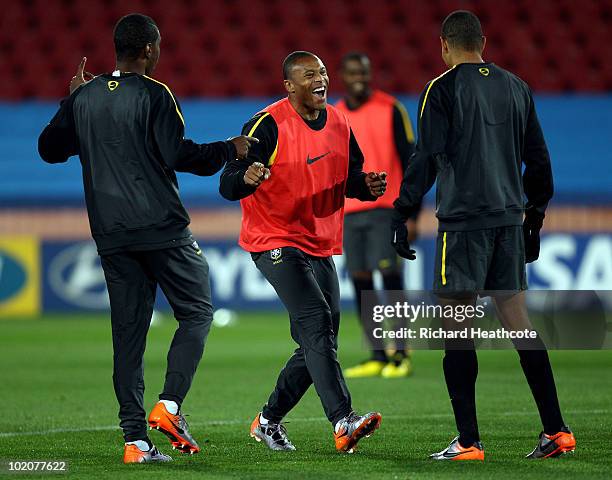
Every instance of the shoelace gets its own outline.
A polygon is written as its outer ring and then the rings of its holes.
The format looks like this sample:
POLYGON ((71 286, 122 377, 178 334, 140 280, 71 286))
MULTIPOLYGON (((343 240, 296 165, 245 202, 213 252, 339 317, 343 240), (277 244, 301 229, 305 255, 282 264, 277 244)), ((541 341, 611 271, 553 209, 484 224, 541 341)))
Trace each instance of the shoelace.
POLYGON ((277 434, 280 436, 280 439, 275 441, 277 444, 280 440, 284 443, 290 443, 287 437, 287 431, 284 423, 267 423, 269 424, 264 426, 270 429, 268 435, 274 438, 274 435, 277 434))
POLYGON ((179 412, 178 411, 179 422, 179 426, 181 426, 181 428, 188 429, 188 425, 187 421, 185 417, 190 415, 181 414, 183 413, 179 412))
POLYGON ((456 436, 449 444, 446 450, 449 450, 455 443, 456 442, 460 445, 458 441, 459 437, 460 436, 456 436))
POLYGON ((346 423, 350 424, 360 419, 360 416, 354 412, 351 412, 346 418, 346 423))

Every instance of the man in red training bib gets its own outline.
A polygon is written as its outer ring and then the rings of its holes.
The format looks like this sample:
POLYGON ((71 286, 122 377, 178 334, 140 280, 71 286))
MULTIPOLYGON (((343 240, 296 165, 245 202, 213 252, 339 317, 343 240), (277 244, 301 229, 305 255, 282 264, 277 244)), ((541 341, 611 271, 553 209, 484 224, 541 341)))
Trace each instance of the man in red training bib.
MULTIPOLYGON (((353 284, 358 315, 370 350, 370 358, 344 370, 346 378, 364 378, 369 377, 400 378, 409 376, 412 372, 412 363, 405 339, 395 339, 391 344, 395 353, 388 355, 384 342, 373 337, 373 331, 377 326, 370 316, 361 314, 362 291, 374 291, 374 270, 381 274, 384 291, 404 291, 403 264, 391 243, 391 229, 380 228, 383 224, 390 225, 393 214, 393 198, 399 190, 403 174, 414 151, 414 135, 407 111, 399 101, 390 95, 372 87, 372 70, 369 58, 364 53, 350 52, 342 58, 340 71, 345 90, 345 97, 334 105, 347 116, 365 157, 364 164, 366 169, 386 171, 389 175, 388 193, 377 202, 360 202, 355 199, 347 200, 345 209, 344 242, 345 265, 353 284)), ((408 221, 412 241, 416 239, 418 209, 408 221)), ((396 323, 394 328, 408 327, 405 323, 396 323)))
POLYGON ((338 278, 331 255, 342 254, 342 233, 345 196, 371 202, 383 195, 386 188, 385 173, 363 173, 363 156, 344 114, 327 103, 329 80, 325 66, 317 55, 299 50, 289 55, 283 63, 284 84, 289 96, 267 107, 245 124, 243 130, 258 138, 259 142, 246 158, 228 163, 221 176, 220 193, 229 200, 241 200, 243 218, 239 244, 250 253, 257 267, 274 288, 289 313, 292 337, 299 346, 280 373, 275 387, 261 413, 257 415, 251 427, 251 436, 274 450, 295 450, 281 422, 313 383, 327 416, 333 427, 337 451, 351 452, 360 439, 373 433, 380 425, 381 415, 375 412, 359 415, 352 411, 351 399, 337 357, 337 340, 340 316, 338 278))

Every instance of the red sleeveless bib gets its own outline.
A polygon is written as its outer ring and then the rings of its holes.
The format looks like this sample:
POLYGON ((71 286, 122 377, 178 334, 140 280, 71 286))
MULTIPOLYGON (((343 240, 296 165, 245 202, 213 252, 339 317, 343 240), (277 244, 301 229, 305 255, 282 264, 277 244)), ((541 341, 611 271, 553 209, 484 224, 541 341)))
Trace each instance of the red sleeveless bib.
POLYGON ((395 144, 393 129, 393 109, 396 99, 391 96, 380 91, 374 91, 369 100, 357 110, 350 111, 344 101, 340 100, 336 105, 348 118, 352 130, 364 156, 364 162, 363 171, 368 172, 372 171, 377 172, 385 171, 388 175, 387 179, 388 183, 386 193, 375 202, 362 202, 356 199, 347 199, 345 213, 350 213, 378 208, 393 208, 393 201, 398 197, 403 175, 401 162, 395 144))
POLYGON ((299 115, 287 99, 282 99, 263 110, 273 117, 278 128, 278 141, 276 155, 270 168, 272 177, 262 183, 255 193, 241 200, 242 214, 242 224, 239 245, 249 252, 258 252, 292 245, 310 255, 323 257, 342 253, 342 230, 344 210, 344 197, 348 173, 350 128, 346 117, 334 107, 327 105, 327 123, 321 131, 312 130, 299 115))

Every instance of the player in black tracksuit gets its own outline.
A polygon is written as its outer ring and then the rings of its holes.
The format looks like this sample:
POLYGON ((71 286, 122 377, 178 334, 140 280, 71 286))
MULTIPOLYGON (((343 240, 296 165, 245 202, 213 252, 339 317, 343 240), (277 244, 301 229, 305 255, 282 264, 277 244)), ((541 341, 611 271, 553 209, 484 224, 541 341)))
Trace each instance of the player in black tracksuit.
MULTIPOLYGON (((142 454, 131 455, 126 445, 125 462, 164 460, 165 456, 154 451, 147 436, 144 406, 143 355, 157 287, 161 287, 173 309, 178 325, 168 356, 168 364, 164 388, 159 397, 169 409, 173 423, 185 422, 178 410, 189 389, 203 350, 212 320, 212 311, 207 262, 189 230, 190 219, 179 197, 175 171, 211 176, 233 158, 246 156, 249 143, 245 137, 207 144, 197 144, 184 138, 184 120, 179 104, 166 85, 147 76, 153 71, 159 57, 159 31, 151 19, 141 15, 130 15, 120 20, 115 30, 117 70, 111 74, 100 75, 85 83, 83 72, 85 58, 71 84, 71 93, 39 137, 39 154, 48 163, 62 163, 73 155, 79 155, 82 166, 85 195, 91 230, 100 255, 110 298, 114 357, 113 383, 120 407, 119 414, 126 444, 145 441, 149 448, 140 443, 142 454)), ((179 441, 188 445, 191 451, 198 451, 197 445, 185 429, 179 441)))
MULTIPOLYGON (((526 288, 525 263, 536 260, 539 253, 539 234, 547 205, 553 194, 553 184, 550 160, 529 87, 516 76, 491 63, 484 63, 481 56, 485 41, 478 18, 469 12, 457 11, 448 16, 442 27, 441 41, 444 60, 451 69, 428 83, 418 103, 419 133, 416 152, 409 163, 395 207, 394 234, 396 251, 406 258, 414 259, 414 251, 410 249, 404 221, 418 208, 424 195, 437 180, 436 213, 439 221, 434 288, 442 303, 457 305, 474 304, 478 293, 484 291, 499 291, 493 298, 503 326, 511 330, 533 329, 526 314, 524 292, 526 288)), ((459 434, 447 449, 432 456, 437 459, 484 459, 476 420, 475 388, 478 366, 473 340, 447 340, 443 367, 459 434)), ((552 370, 544 344, 538 338, 516 344, 522 367, 537 405, 544 428, 537 448, 530 454, 531 458, 554 456, 574 449, 575 441, 561 416, 552 370)), ((447 329, 457 328, 457 322, 448 322, 447 329)))

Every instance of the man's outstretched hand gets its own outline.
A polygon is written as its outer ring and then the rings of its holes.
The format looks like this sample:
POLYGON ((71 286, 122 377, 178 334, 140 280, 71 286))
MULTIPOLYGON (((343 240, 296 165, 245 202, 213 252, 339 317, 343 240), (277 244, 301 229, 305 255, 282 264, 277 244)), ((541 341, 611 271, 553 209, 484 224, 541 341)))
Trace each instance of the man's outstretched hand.
POLYGON ((83 57, 77 69, 76 75, 71 79, 69 90, 70 94, 71 94, 81 85, 93 79, 94 75, 89 72, 85 71, 85 64, 87 60, 87 57, 83 57))
POLYGON ((387 173, 385 172, 375 173, 377 172, 370 172, 366 175, 365 180, 366 184, 370 192, 373 196, 378 197, 382 196, 386 192, 387 183, 386 179, 387 173))
POLYGON ((392 244, 399 256, 409 260, 416 260, 416 251, 410 248, 409 239, 409 234, 406 221, 395 210, 391 223, 392 244))
POLYGON ((248 156, 249 150, 253 143, 259 143, 259 140, 257 138, 244 135, 241 135, 236 137, 232 137, 228 139, 233 144, 236 149, 236 155, 238 159, 243 159, 248 156))
POLYGON ((254 187, 259 187, 263 181, 267 180, 270 176, 270 170, 263 165, 263 164, 259 162, 255 162, 249 166, 243 177, 245 184, 254 187))

